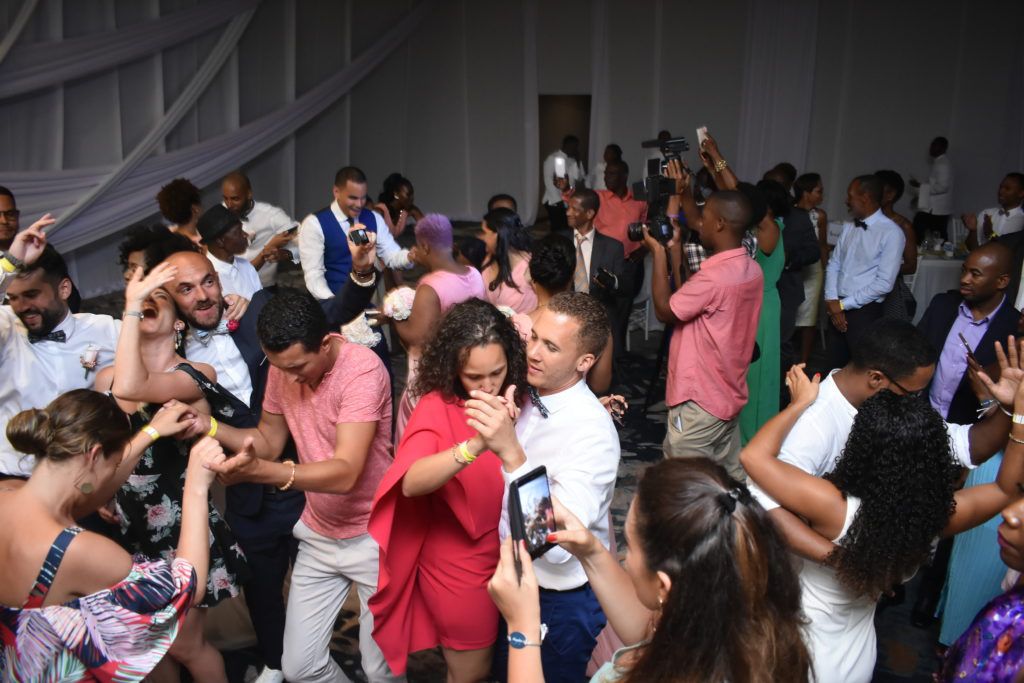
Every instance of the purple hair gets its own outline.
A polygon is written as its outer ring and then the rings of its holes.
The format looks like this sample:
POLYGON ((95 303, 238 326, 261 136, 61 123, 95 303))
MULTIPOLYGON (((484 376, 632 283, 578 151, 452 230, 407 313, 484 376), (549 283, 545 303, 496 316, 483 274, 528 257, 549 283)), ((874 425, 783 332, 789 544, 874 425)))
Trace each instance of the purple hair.
POLYGON ((443 250, 451 250, 453 243, 453 230, 450 220, 442 214, 433 213, 426 215, 415 224, 414 231, 416 238, 422 241, 433 248, 443 250))

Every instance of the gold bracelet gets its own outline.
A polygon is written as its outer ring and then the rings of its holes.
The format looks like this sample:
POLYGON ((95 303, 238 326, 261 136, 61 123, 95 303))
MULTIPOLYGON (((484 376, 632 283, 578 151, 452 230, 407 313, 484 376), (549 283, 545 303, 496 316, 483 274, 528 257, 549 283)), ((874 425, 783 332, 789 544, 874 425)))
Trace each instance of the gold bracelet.
POLYGON ((1009 433, 1008 436, 1010 440, 1018 444, 1024 445, 1024 440, 1014 437, 1012 433, 1009 433))
POLYGON ((714 163, 715 172, 720 173, 728 167, 728 162, 724 159, 720 159, 714 163))
POLYGON ((215 437, 218 429, 218 421, 212 415, 210 418, 210 427, 208 431, 206 436, 211 437, 215 437))
POLYGON ((289 480, 283 486, 279 486, 278 489, 281 491, 286 491, 290 489, 294 483, 295 477, 296 467, 296 463, 291 460, 285 460, 282 464, 287 464, 291 466, 291 472, 289 480))
POLYGON ((140 431, 146 434, 151 437, 154 442, 158 440, 161 436, 158 431, 153 427, 148 424, 142 427, 140 431))

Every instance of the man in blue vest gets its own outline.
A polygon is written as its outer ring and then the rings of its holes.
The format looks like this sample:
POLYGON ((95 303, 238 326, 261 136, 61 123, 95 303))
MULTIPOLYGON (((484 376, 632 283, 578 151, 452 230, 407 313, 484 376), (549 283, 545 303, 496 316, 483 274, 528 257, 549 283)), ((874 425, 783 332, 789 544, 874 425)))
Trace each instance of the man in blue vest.
POLYGON ((377 235, 376 254, 387 268, 407 269, 412 266, 407 250, 399 246, 379 214, 367 208, 367 178, 361 170, 353 166, 340 168, 335 177, 333 191, 334 200, 331 205, 306 217, 301 224, 298 239, 299 252, 307 290, 317 299, 324 300, 333 297, 349 278, 352 261, 347 242, 347 234, 358 224, 377 235))

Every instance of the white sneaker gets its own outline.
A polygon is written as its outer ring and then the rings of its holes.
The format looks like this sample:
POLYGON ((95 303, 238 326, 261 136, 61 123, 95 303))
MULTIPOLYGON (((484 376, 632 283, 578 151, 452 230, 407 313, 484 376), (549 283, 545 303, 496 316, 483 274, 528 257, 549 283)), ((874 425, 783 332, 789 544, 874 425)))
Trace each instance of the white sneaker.
POLYGON ((273 669, 269 667, 264 667, 260 674, 253 683, 284 683, 285 679, 282 671, 273 669))

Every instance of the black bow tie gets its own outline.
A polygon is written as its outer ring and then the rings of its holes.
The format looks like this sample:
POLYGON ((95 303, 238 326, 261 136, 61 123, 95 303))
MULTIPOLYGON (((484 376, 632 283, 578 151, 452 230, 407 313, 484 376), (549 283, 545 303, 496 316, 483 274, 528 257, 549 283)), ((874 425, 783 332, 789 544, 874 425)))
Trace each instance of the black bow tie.
POLYGON ((64 331, 54 331, 47 334, 38 334, 28 333, 28 341, 33 344, 44 341, 51 341, 61 343, 66 343, 66 335, 64 331))
POLYGON ((1000 209, 998 213, 1002 216, 1009 216, 1010 212, 1008 211, 1010 210, 1000 209))
POLYGON ((863 221, 859 220, 855 220, 854 224, 856 225, 854 226, 864 229, 865 231, 868 227, 867 223, 863 221))
POLYGON ((532 404, 536 407, 544 419, 549 418, 549 411, 543 403, 539 394, 534 387, 529 387, 528 393, 532 404))

